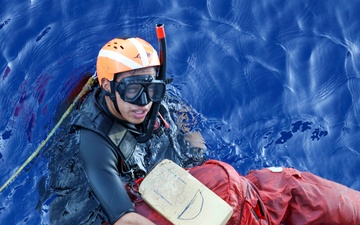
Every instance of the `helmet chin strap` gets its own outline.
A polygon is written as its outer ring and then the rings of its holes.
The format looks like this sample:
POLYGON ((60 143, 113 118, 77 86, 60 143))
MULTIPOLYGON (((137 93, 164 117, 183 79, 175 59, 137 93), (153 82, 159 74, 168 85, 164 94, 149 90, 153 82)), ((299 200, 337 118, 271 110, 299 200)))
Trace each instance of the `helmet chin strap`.
POLYGON ((113 81, 110 82, 111 88, 111 93, 110 98, 112 101, 115 107, 115 109, 121 116, 121 113, 118 106, 116 98, 115 89, 115 82, 113 81))
POLYGON ((111 92, 107 91, 104 88, 103 90, 105 91, 105 95, 109 96, 109 97, 113 103, 116 111, 121 115, 121 113, 118 106, 116 98, 115 89, 115 83, 114 81, 110 81, 111 88, 111 92))

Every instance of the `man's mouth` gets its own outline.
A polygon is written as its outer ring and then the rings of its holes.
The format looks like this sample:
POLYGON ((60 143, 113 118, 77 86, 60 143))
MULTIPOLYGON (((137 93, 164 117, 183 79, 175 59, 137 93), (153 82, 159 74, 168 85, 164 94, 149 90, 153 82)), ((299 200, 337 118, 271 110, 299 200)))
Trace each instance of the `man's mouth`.
POLYGON ((132 111, 135 118, 138 119, 142 119, 146 116, 147 112, 147 110, 143 110, 140 109, 132 111))

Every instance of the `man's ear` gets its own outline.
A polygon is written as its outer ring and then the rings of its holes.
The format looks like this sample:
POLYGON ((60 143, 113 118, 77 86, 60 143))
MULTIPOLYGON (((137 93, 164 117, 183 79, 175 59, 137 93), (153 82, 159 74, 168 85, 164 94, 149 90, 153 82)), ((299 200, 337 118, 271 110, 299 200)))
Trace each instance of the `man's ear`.
POLYGON ((105 78, 102 78, 101 81, 102 85, 101 83, 101 86, 105 91, 110 92, 111 92, 111 88, 110 81, 105 78))

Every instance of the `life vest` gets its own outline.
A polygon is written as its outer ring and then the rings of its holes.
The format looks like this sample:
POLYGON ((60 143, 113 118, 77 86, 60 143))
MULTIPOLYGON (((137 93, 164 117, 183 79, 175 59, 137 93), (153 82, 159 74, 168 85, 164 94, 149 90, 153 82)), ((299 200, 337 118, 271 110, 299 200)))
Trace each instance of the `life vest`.
MULTIPOLYGON (((188 169, 189 173, 210 189, 230 205, 233 209, 233 213, 226 225, 272 225, 268 212, 263 202, 257 189, 249 180, 242 176, 229 164, 215 160, 208 160, 202 165, 194 167, 188 169)), ((133 202, 136 212, 144 216, 156 224, 168 225, 172 224, 167 220, 144 201, 138 191, 142 179, 138 179, 136 184, 127 184, 126 187, 129 195, 133 202)))

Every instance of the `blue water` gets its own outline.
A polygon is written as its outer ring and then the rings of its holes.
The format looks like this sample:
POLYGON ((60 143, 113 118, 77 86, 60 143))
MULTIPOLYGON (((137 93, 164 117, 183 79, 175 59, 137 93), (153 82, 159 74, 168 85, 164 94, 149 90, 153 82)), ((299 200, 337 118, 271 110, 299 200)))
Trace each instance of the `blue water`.
MULTIPOLYGON (((93 1, 38 1, 2 0, 0 12, 0 97, 1 104, 0 119, 0 186, 4 183, 37 148, 50 132, 82 86, 85 77, 94 72, 97 53, 103 44, 116 36, 139 36, 158 46, 154 29, 156 22, 165 24, 168 48, 168 76, 175 78, 168 92, 185 102, 191 109, 189 115, 193 130, 201 131, 207 143, 208 157, 222 160, 232 164, 240 173, 245 174, 250 170, 271 166, 289 166, 311 172, 360 191, 360 101, 360 13, 360 1, 352 0, 305 1, 259 0, 248 1, 244 0, 230 1, 219 0, 197 1, 190 0, 126 1, 93 1)), ((73 141, 69 142, 66 137, 73 137, 66 125, 67 121, 31 164, 0 194, 0 224, 100 224, 104 217, 89 193, 79 169, 73 165, 78 165, 73 141)))

